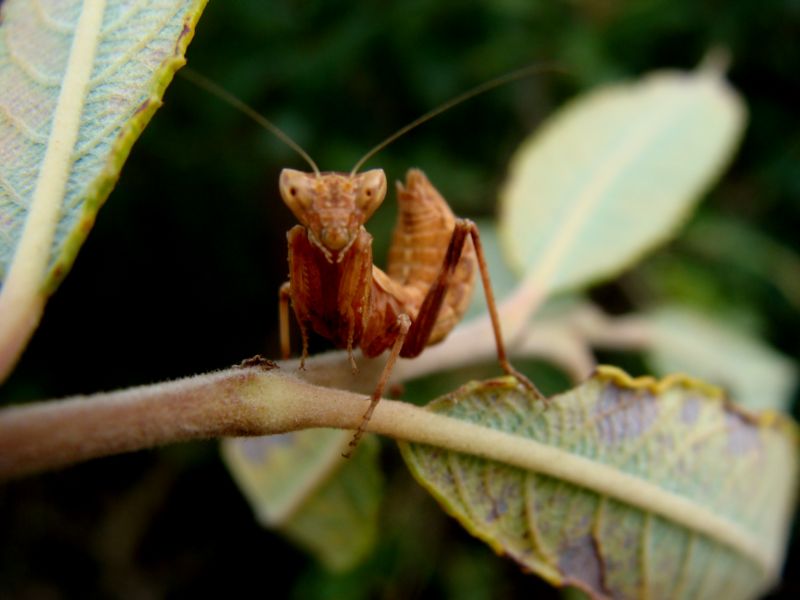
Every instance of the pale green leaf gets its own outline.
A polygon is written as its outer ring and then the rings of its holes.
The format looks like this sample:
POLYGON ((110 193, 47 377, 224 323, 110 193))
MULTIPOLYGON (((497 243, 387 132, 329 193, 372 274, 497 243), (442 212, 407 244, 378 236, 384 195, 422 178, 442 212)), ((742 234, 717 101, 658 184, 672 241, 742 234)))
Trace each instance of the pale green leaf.
POLYGON ((144 0, 133 3, 122 0, 5 0, 0 21, 0 282, 0 381, 8 373, 39 320, 46 299, 66 273, 94 221, 97 210, 111 190, 132 145, 161 102, 161 97, 174 72, 184 64, 183 56, 206 0, 144 0))
POLYGON ((564 107, 524 144, 513 158, 507 183, 501 194, 501 238, 512 266, 524 274, 541 298, 564 289, 578 288, 620 272, 660 242, 667 240, 727 163, 736 146, 745 121, 745 110, 738 96, 716 71, 704 70, 692 73, 664 72, 653 74, 633 83, 609 86, 586 94, 564 107))
POLYGON ((583 385, 543 402, 524 394, 511 378, 472 384, 430 405, 430 410, 504 435, 495 440, 494 456, 506 456, 504 463, 418 444, 400 444, 404 456, 415 476, 472 534, 554 584, 579 586, 595 597, 636 598, 723 598, 731 600, 757 597, 775 584, 782 564, 797 483, 797 429, 791 420, 770 412, 757 416, 741 412, 726 401, 720 390, 677 375, 658 382, 650 378, 632 379, 615 368, 603 367, 583 385))
POLYGON ((351 459, 341 457, 352 438, 352 432, 347 431, 314 429, 273 436, 225 440, 222 447, 224 459, 233 477, 249 502, 262 525, 280 531, 295 543, 311 552, 331 571, 347 570, 357 565, 370 553, 377 538, 377 520, 382 488, 382 479, 378 465, 378 441, 367 435, 351 459))
POLYGON ((797 383, 797 371, 792 361, 761 342, 705 314, 686 308, 671 306, 656 310, 644 316, 650 327, 647 355, 656 371, 662 373, 679 371, 701 378, 724 388, 735 403, 752 410, 774 409, 787 410, 797 383))

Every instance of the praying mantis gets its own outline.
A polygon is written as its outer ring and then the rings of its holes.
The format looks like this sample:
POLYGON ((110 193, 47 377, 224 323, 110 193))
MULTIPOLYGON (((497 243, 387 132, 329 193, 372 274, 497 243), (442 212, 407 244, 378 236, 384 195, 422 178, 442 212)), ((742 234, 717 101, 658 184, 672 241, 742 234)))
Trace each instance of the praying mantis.
POLYGON ((321 172, 310 156, 280 129, 217 85, 189 70, 186 77, 243 111, 298 152, 312 168, 309 172, 283 168, 279 178, 280 196, 299 222, 288 233, 289 279, 279 289, 279 316, 281 351, 284 359, 290 357, 290 305, 299 325, 302 341, 300 369, 307 359, 309 329, 347 351, 352 368, 358 370, 352 352, 358 347, 367 358, 390 352, 346 456, 356 448, 380 400, 398 357, 415 358, 429 345, 442 341, 463 317, 475 285, 476 271, 480 274, 501 368, 538 397, 544 398, 533 383, 509 363, 478 227, 472 221, 456 217, 443 197, 420 169, 409 169, 404 183, 397 183, 398 216, 385 272, 373 264, 372 239, 364 225, 387 196, 387 178, 382 168, 359 172, 360 167, 380 150, 411 129, 472 96, 534 71, 530 67, 482 84, 417 119, 370 150, 349 172, 321 172))

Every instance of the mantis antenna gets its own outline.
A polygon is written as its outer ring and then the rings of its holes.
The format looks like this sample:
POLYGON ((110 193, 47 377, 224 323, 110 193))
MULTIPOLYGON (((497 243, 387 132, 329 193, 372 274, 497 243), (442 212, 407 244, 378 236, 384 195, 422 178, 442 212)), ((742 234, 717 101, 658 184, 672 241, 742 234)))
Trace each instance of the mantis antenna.
POLYGON ((371 158, 403 135, 428 121, 438 115, 478 95, 503 85, 532 75, 546 72, 567 73, 565 69, 553 64, 535 64, 510 72, 480 84, 465 92, 447 101, 416 119, 395 132, 368 151, 355 165, 349 175, 355 175, 364 164, 371 158))
POLYGON ((320 176, 320 170, 308 153, 286 133, 251 107, 229 92, 209 79, 188 68, 180 71, 180 75, 194 84, 241 111, 261 126, 269 131, 294 150, 309 164, 316 175, 320 176))
MULTIPOLYGON (((474 97, 508 83, 533 75, 547 72, 568 73, 565 69, 553 64, 536 64, 510 72, 485 82, 447 101, 401 128, 368 151, 355 165, 350 172, 351 176, 356 174, 367 161, 402 136, 440 114, 474 97)), ((320 176, 320 170, 309 154, 286 133, 247 104, 211 80, 190 69, 179 70, 179 75, 244 113, 261 126, 269 131, 294 150, 309 164, 316 175, 320 176)))

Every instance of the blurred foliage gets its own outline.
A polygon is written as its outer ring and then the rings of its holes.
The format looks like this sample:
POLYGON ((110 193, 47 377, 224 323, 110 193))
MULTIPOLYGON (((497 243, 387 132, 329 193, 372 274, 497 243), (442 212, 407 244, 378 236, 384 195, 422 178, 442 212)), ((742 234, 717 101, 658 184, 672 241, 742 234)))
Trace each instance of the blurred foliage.
MULTIPOLYGON (((750 122, 739 157, 690 226, 708 218, 734 219, 748 236, 755 233, 780 250, 783 284, 753 268, 748 243, 726 240, 724 254, 688 235, 615 283, 594 293, 612 313, 662 300, 694 302, 722 317, 733 317, 792 357, 800 355, 796 298, 784 290, 797 279, 800 215, 800 79, 800 4, 797 0, 705 2, 689 0, 570 0, 396 1, 241 0, 210 3, 188 54, 189 64, 244 99, 288 131, 324 169, 349 169, 364 152, 403 124, 477 83, 533 62, 557 62, 571 73, 530 78, 468 102, 407 135, 370 162, 398 180, 409 166, 423 167, 460 215, 491 217, 496 193, 515 145, 563 100, 593 85, 664 67, 693 68, 712 47, 725 47, 731 54, 730 80, 749 102, 750 122)), ((137 145, 74 268, 49 305, 43 321, 15 374, 0 391, 4 403, 116 388, 199 372, 231 364, 256 353, 277 354, 277 288, 286 276, 285 233, 294 222, 277 197, 277 174, 282 167, 304 168, 294 153, 230 108, 179 78, 166 93, 165 104, 137 145)), ((558 592, 499 559, 448 519, 402 469, 395 450, 383 452, 389 499, 382 509, 383 535, 377 553, 353 574, 330 576, 287 542, 259 527, 209 442, 107 459, 2 486, 0 499, 0 597, 168 597, 258 590, 285 598, 475 598, 558 597, 558 592)), ((395 216, 391 198, 370 223, 381 257, 395 216)), ((800 580, 796 545, 789 555, 784 586, 774 597, 796 597, 800 580)))

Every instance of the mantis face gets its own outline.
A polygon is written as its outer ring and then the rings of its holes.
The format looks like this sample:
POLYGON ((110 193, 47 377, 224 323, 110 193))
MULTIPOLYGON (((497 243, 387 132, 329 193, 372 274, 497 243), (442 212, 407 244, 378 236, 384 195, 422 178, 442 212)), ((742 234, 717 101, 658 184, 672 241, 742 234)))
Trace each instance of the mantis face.
POLYGON ((370 170, 359 174, 335 173, 308 173, 290 169, 283 169, 280 176, 279 186, 282 199, 292 211, 302 226, 307 229, 309 241, 320 249, 330 262, 338 262, 356 239, 362 227, 386 197, 387 182, 383 169, 370 170))

